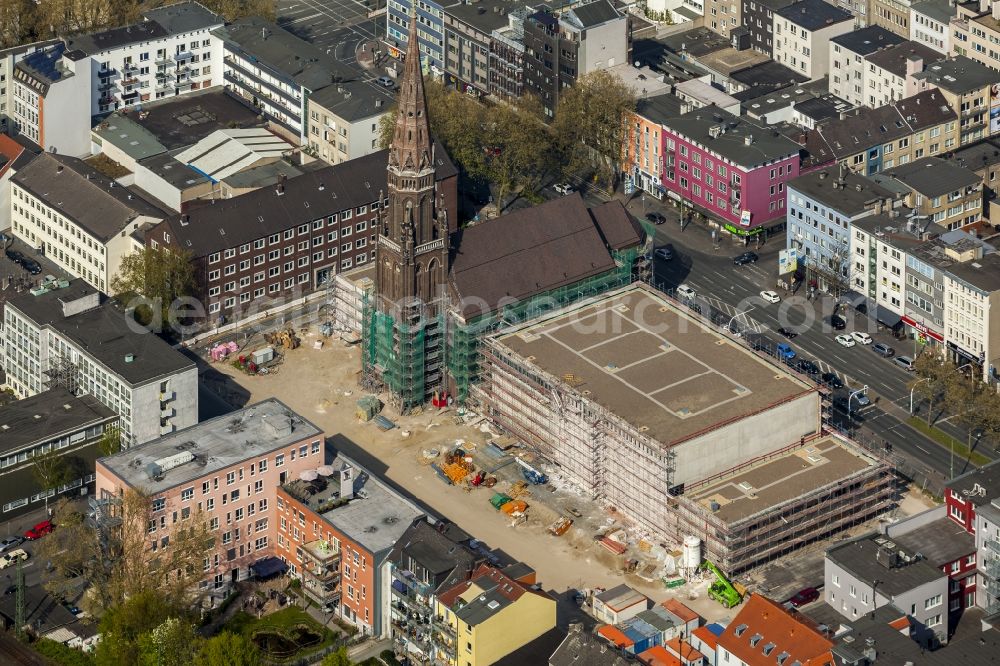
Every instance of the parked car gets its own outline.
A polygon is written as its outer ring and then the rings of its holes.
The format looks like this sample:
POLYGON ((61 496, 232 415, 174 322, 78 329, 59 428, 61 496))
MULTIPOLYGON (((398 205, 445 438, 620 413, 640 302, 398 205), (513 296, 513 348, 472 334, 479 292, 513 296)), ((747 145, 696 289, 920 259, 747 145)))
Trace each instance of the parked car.
POLYGON ((391 76, 384 75, 377 78, 376 81, 378 84, 390 89, 395 88, 396 84, 395 80, 391 76))
POLYGON ((909 371, 914 371, 915 369, 914 362, 912 358, 907 356, 898 356, 893 359, 893 362, 900 366, 909 371))
POLYGON ((36 540, 48 534, 53 531, 54 527, 51 521, 46 520, 39 523, 24 533, 24 538, 28 540, 36 540))
POLYGON ((840 334, 835 337, 835 340, 840 344, 845 347, 852 347, 856 344, 855 340, 851 335, 845 334, 840 334))
POLYGON ((565 183, 560 183, 555 185, 554 185, 553 189, 559 194, 564 196, 570 194, 575 191, 571 184, 565 183))
POLYGON ((792 360, 796 357, 796 353, 787 343, 779 343, 776 347, 776 352, 779 357, 780 358, 787 362, 792 360))
POLYGON ((835 330, 844 330, 846 327, 846 322, 843 318, 838 315, 831 315, 830 320, 831 327, 835 330))
POLYGON ((655 255, 661 259, 667 261, 673 259, 673 250, 671 246, 666 246, 655 249, 655 255))
POLYGON ((733 261, 734 265, 755 264, 759 258, 757 254, 753 252, 747 251, 735 257, 733 261))
POLYGON ((696 294, 695 290, 686 284, 682 284, 677 287, 676 292, 678 298, 683 300, 690 299, 694 298, 696 294))
POLYGON ((32 275, 37 275, 41 273, 42 269, 39 263, 31 259, 25 258, 21 264, 25 270, 26 270, 32 275))
POLYGON ((64 601, 62 604, 65 609, 72 614, 76 616, 81 614, 81 610, 79 607, 72 603, 64 601))
POLYGON ((867 345, 872 343, 872 339, 870 335, 864 332, 859 331, 855 331, 850 334, 853 339, 858 343, 863 345, 867 345))
POLYGON ((15 564, 20 560, 27 560, 29 557, 28 553, 23 549, 18 548, 0 556, 0 569, 5 569, 15 564))
POLYGON ((872 347, 872 351, 886 358, 892 358, 895 354, 895 349, 883 343, 875 343, 872 347))
POLYGON ((2 553, 12 549, 20 545, 24 541, 24 537, 18 536, 13 536, 7 537, 0 541, 0 553, 2 553))
POLYGON ((25 259, 24 255, 16 250, 11 250, 9 249, 5 251, 6 257, 10 260, 18 264, 22 264, 25 259))
POLYGON ((818 600, 820 595, 818 590, 812 587, 808 587, 801 590, 794 595, 787 601, 795 607, 799 608, 815 601, 818 600))
POLYGON ((659 213, 655 212, 651 212, 646 214, 645 218, 650 222, 656 225, 660 225, 665 224, 666 220, 665 216, 659 213))
POLYGON ((843 382, 837 374, 832 372, 826 372, 821 375, 822 382, 833 389, 839 389, 844 387, 843 382))
POLYGON ((812 361, 804 359, 800 359, 797 363, 797 367, 799 371, 807 374, 814 375, 819 374, 820 369, 817 364, 812 361))
POLYGON ((769 303, 775 304, 780 302, 780 298, 778 294, 771 290, 760 291, 760 297, 769 303))
POLYGON ((776 330, 781 335, 789 339, 794 339, 798 334, 794 331, 784 327, 782 327, 776 330))

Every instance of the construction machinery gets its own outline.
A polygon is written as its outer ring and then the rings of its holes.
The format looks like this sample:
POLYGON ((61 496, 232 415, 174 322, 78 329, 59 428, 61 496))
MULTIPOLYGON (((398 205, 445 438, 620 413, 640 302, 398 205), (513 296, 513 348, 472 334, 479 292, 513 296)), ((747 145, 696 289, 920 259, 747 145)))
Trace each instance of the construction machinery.
POLYGON ((743 586, 736 587, 712 562, 705 560, 702 567, 713 572, 716 577, 716 581, 711 584, 708 591, 708 596, 722 604, 727 609, 737 606, 742 600, 746 590, 743 586))
POLYGON ((291 327, 265 334, 265 338, 270 345, 279 346, 285 349, 290 350, 297 348, 301 342, 291 327))

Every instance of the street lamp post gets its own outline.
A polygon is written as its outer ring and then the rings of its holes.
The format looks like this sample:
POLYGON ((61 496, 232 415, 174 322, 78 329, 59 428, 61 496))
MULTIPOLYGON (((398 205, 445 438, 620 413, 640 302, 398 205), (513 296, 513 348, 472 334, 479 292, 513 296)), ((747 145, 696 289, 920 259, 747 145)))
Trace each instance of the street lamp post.
POLYGON ((915 387, 922 382, 932 380, 928 377, 918 380, 911 388, 910 399, 909 414, 913 416, 914 410, 914 395, 915 387))
MULTIPOLYGON (((970 385, 972 387, 975 377, 972 367, 974 365, 970 362, 956 368, 956 372, 960 372, 966 368, 970 368, 970 385)), ((949 477, 954 479, 954 449, 953 445, 949 445, 950 457, 949 477)), ((972 432, 970 427, 967 443, 970 450, 970 456, 971 454, 971 438, 972 432)))
POLYGON ((862 388, 852 392, 849 396, 848 403, 848 416, 850 417, 852 413, 851 408, 851 402, 855 396, 859 394, 866 393, 870 386, 866 385, 862 387, 862 388))
POLYGON ((727 325, 725 329, 729 330, 735 320, 739 317, 744 315, 755 308, 752 306, 744 310, 737 312, 732 316, 727 325))

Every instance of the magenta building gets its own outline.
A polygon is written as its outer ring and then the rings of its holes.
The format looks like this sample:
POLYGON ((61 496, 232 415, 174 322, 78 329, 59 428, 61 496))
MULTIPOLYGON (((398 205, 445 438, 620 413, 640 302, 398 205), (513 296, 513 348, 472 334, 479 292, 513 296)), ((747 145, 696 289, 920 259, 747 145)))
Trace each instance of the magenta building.
POLYGON ((727 231, 743 236, 756 234, 783 221, 785 216, 786 182, 798 176, 800 167, 800 146, 772 128, 763 127, 712 105, 664 121, 662 133, 664 164, 662 171, 662 185, 670 197, 692 206, 697 210, 722 223, 727 231))

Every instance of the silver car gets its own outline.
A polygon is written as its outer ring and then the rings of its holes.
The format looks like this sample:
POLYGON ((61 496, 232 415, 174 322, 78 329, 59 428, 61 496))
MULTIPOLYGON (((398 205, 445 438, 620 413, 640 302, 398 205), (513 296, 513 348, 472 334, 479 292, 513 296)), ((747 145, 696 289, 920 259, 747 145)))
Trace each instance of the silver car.
POLYGON ((24 537, 20 536, 11 536, 0 540, 0 553, 3 553, 18 546, 24 542, 24 537))

